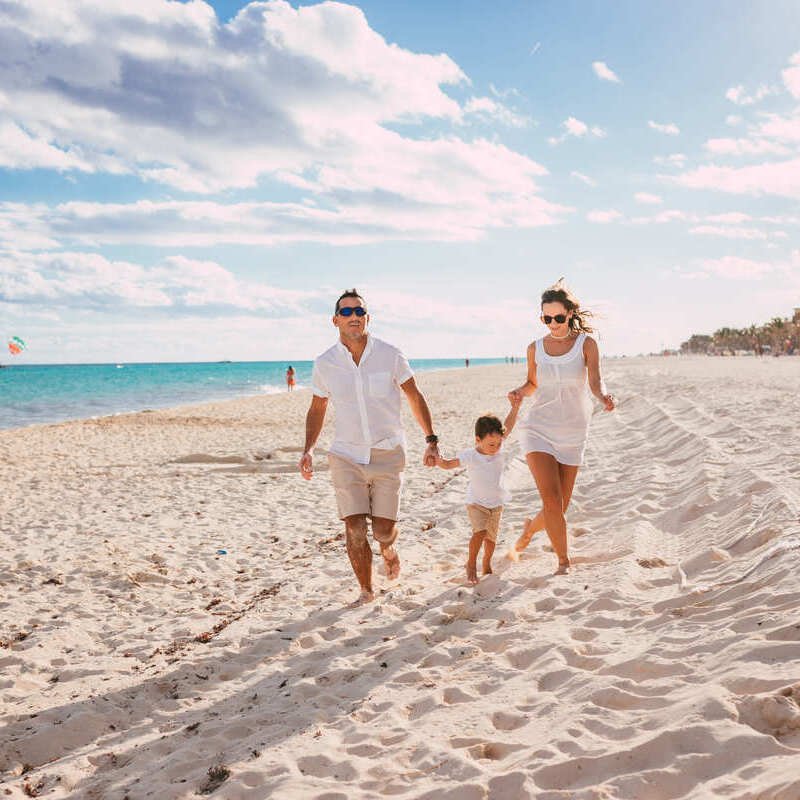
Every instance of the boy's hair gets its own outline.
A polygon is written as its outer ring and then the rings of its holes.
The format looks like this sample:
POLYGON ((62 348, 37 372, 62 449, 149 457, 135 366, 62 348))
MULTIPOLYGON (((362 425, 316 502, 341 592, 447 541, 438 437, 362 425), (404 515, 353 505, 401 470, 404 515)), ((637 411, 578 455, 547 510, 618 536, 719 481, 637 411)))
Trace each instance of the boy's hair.
POLYGON ((348 298, 356 298, 361 300, 362 304, 366 305, 364 298, 360 296, 355 288, 352 288, 342 293, 336 302, 335 309, 335 314, 339 314, 338 313, 340 309, 340 304, 343 299, 348 298))
POLYGON ((487 414, 478 418, 475 425, 475 436, 480 439, 492 433, 504 435, 505 430, 503 425, 499 418, 491 414, 487 414))

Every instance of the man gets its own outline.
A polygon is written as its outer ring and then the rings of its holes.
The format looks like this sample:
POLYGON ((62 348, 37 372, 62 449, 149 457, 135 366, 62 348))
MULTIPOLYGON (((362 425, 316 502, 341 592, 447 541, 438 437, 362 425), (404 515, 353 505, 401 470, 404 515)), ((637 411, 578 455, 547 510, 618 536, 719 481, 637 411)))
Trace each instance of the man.
POLYGON ((329 399, 333 402, 336 412, 335 436, 328 458, 340 518, 344 521, 347 553, 361 589, 360 603, 374 599, 372 584, 372 551, 367 538, 367 516, 371 517, 373 538, 379 543, 389 580, 396 579, 401 569, 395 543, 398 533, 396 524, 405 458, 405 439, 401 421, 401 403, 403 393, 424 434, 427 445, 423 459, 425 466, 434 467, 438 456, 438 439, 434 433, 429 408, 417 387, 408 361, 398 349, 366 333, 370 318, 363 298, 353 289, 343 293, 337 301, 332 321, 339 334, 339 340, 315 360, 312 379, 313 397, 307 416, 304 452, 299 464, 302 477, 308 481, 313 475, 313 450, 322 429, 329 399))

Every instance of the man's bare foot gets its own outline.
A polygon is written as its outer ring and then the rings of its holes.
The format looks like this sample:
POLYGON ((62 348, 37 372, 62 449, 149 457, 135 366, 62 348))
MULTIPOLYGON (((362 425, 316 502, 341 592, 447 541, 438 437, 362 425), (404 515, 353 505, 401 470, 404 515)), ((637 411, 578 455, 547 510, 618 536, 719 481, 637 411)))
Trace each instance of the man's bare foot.
POLYGON ((366 604, 373 601, 375 597, 374 592, 366 589, 362 589, 360 594, 358 598, 350 604, 350 607, 353 608, 366 604))
POLYGON ((400 573, 400 562, 399 557, 394 547, 388 547, 380 551, 383 557, 385 562, 386 575, 389 580, 396 580, 400 573))
POLYGON ((562 575, 569 574, 570 568, 570 564, 569 560, 565 561, 559 561, 558 568, 554 574, 557 575, 562 575))
POLYGON ((474 586, 478 584, 477 568, 476 564, 465 563, 465 567, 466 569, 467 583, 474 586))
POLYGON ((488 562, 484 561, 482 567, 482 574, 485 575, 489 574, 493 574, 492 565, 491 567, 491 562, 488 562))

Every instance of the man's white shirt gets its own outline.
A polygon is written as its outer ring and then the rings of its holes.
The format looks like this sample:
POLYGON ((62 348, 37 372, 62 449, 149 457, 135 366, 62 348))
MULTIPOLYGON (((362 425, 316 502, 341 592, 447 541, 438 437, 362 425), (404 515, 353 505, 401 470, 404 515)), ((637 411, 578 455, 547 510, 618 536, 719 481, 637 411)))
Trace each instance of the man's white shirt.
POLYGON ((367 345, 357 366, 348 349, 339 341, 315 359, 312 377, 313 393, 320 397, 332 399, 335 409, 335 432, 331 452, 361 464, 369 464, 371 449, 392 449, 399 446, 405 447, 405 439, 401 419, 402 395, 401 385, 414 375, 409 363, 400 350, 368 334, 367 345))

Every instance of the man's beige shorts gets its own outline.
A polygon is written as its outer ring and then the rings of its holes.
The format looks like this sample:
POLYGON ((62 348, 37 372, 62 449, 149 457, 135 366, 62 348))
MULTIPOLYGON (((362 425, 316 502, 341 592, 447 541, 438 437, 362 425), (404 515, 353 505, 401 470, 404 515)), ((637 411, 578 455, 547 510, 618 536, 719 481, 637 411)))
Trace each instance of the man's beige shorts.
POLYGON ((468 504, 467 508, 469 519, 472 526, 473 533, 486 531, 486 537, 493 542, 497 541, 499 526, 503 510, 503 506, 499 506, 491 509, 478 504, 468 504))
POLYGON ((362 514, 393 520, 397 520, 405 463, 405 452, 401 446, 391 450, 372 449, 370 455, 370 463, 365 465, 355 463, 346 458, 332 453, 328 454, 329 466, 337 502, 339 516, 342 520, 349 516, 362 514))

